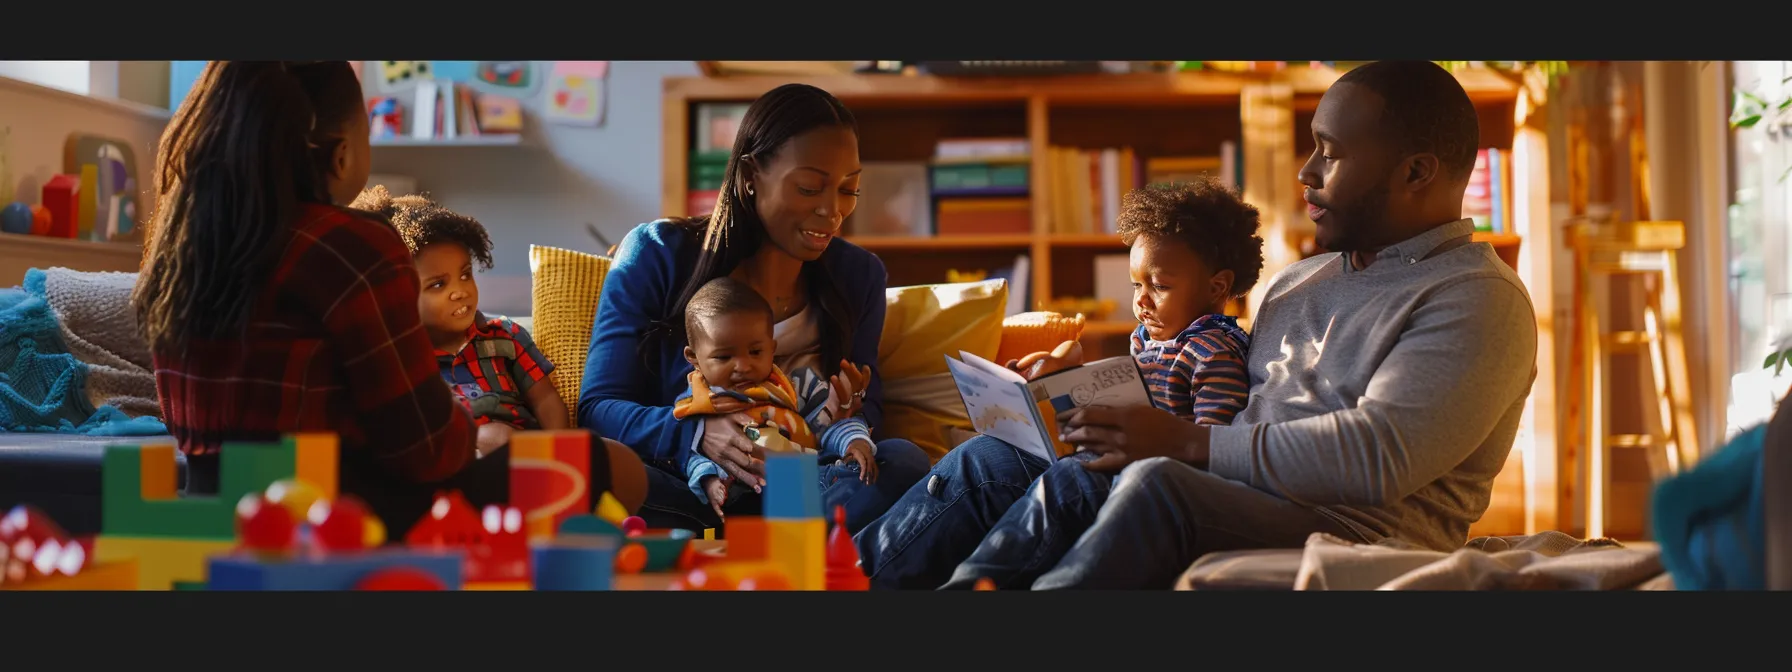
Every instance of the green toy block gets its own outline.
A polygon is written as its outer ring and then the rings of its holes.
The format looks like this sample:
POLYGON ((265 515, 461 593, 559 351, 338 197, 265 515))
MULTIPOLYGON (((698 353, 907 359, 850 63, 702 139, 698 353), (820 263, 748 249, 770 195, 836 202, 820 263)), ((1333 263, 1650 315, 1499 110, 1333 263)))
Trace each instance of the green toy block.
MULTIPOLYGON (((112 445, 105 449, 102 468, 102 534, 118 536, 228 539, 235 537, 235 506, 244 494, 263 490, 275 481, 294 477, 296 469, 296 447, 290 438, 277 443, 228 443, 221 449, 219 493, 215 496, 181 496, 170 499, 144 499, 144 446, 112 445)), ((170 492, 168 487, 152 484, 152 488, 170 492)), ((170 468, 162 476, 175 477, 170 468)))

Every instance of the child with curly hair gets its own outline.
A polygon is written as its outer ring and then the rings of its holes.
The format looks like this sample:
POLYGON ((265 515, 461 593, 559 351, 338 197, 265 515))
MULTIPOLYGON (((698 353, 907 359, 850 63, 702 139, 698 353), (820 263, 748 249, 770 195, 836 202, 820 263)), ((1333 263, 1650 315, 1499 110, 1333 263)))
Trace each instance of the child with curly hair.
MULTIPOLYGON (((1246 294, 1258 281, 1263 262, 1259 212, 1235 191, 1208 177, 1191 182, 1147 186, 1129 193, 1116 224, 1122 240, 1130 247, 1130 273, 1134 292, 1133 311, 1140 324, 1132 336, 1132 352, 1143 372, 1153 405, 1189 422, 1227 426, 1248 401, 1249 379, 1245 361, 1250 336, 1224 310, 1229 300, 1246 294)), ((999 588, 1025 588, 1059 561, 1094 522, 1114 486, 1114 456, 1084 450, 1052 464, 998 520, 942 587, 967 590, 986 577, 999 588)))
POLYGON ((1250 336, 1224 309, 1231 299, 1245 295, 1256 282, 1264 264, 1257 211, 1220 183, 1210 178, 1193 182, 1150 186, 1131 192, 1118 221, 1118 232, 1130 251, 1129 267, 1134 291, 1133 313, 1140 324, 1131 337, 1131 349, 1144 374, 1148 389, 1156 406, 1197 423, 1225 425, 1245 406, 1250 386, 1244 360, 1250 336))
POLYGON ((421 195, 392 196, 383 185, 364 190, 351 207, 382 214, 389 219, 412 253, 421 286, 418 309, 446 383, 470 411, 477 426, 477 449, 482 456, 506 445, 515 430, 553 430, 571 428, 570 414, 549 376, 555 365, 541 354, 527 330, 506 317, 488 316, 479 310, 479 290, 474 274, 474 263, 490 269, 492 243, 483 225, 474 218, 452 211, 421 195))

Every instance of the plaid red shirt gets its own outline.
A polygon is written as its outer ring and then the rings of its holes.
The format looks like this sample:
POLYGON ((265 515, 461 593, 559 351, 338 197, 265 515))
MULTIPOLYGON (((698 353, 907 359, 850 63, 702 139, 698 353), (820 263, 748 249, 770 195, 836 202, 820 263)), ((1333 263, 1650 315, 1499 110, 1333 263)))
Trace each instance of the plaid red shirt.
POLYGON ((213 454, 224 441, 264 441, 295 432, 318 431, 338 433, 343 450, 372 450, 398 474, 420 481, 437 481, 458 473, 474 456, 474 426, 439 374, 417 307, 420 285, 410 253, 394 229, 385 223, 332 206, 307 205, 293 227, 291 239, 253 311, 242 339, 194 340, 181 352, 156 352, 153 356, 158 391, 166 425, 187 454, 213 454))
POLYGON ((477 425, 503 421, 518 429, 540 429, 539 420, 527 403, 524 395, 537 383, 553 371, 553 366, 537 348, 527 330, 506 317, 488 317, 480 312, 466 332, 468 340, 458 351, 451 353, 436 348, 434 352, 441 374, 457 398, 466 404, 477 425))

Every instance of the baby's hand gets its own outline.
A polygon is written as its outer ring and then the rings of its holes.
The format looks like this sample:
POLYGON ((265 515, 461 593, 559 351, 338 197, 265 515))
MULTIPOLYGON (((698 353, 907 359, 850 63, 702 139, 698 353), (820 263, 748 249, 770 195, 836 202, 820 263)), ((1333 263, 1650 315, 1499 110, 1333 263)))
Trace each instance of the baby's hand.
POLYGON ((712 475, 703 477, 702 485, 706 492, 713 510, 720 519, 724 517, 722 508, 727 496, 728 482, 717 476, 712 475))
POLYGON ((873 457, 871 444, 863 440, 857 440, 848 445, 845 461, 856 463, 859 467, 861 481, 868 484, 875 483, 877 476, 877 465, 873 457))
POLYGON ((863 406, 863 399, 870 380, 870 370, 868 366, 856 366, 844 359, 841 362, 841 370, 829 379, 831 383, 826 408, 832 422, 856 415, 863 406))

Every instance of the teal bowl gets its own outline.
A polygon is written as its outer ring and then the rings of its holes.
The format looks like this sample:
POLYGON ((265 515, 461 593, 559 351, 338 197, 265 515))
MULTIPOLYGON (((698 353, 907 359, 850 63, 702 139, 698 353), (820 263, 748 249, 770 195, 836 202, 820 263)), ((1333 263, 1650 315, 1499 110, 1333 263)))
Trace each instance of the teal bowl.
POLYGON ((663 531, 654 531, 623 540, 624 544, 634 543, 639 544, 647 551, 647 561, 642 572, 661 572, 675 569, 681 556, 695 535, 691 530, 672 529, 663 531))

